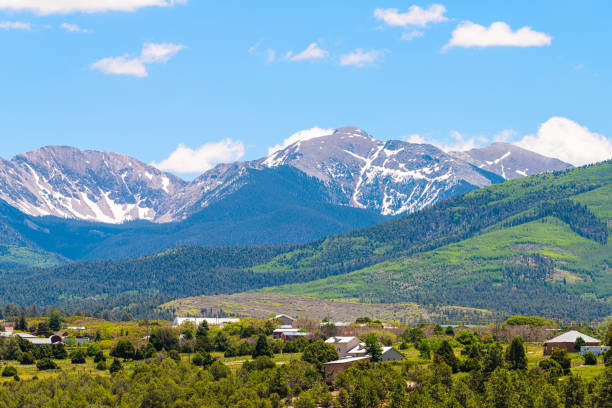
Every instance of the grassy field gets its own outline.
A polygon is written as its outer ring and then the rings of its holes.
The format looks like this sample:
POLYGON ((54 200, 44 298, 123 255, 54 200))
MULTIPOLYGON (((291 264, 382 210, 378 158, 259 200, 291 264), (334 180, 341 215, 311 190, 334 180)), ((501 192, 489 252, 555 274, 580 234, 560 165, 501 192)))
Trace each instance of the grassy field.
POLYGON ((462 313, 475 319, 485 319, 490 314, 485 310, 478 310, 469 308, 447 307, 435 307, 430 308, 417 305, 413 303, 397 303, 389 304, 361 302, 357 299, 346 298, 342 299, 322 299, 312 296, 292 295, 281 293, 270 293, 248 292, 231 295, 202 296, 180 299, 166 303, 161 307, 171 309, 182 315, 199 315, 202 309, 221 310, 241 316, 264 318, 279 314, 286 314, 297 317, 306 316, 321 319, 327 317, 334 321, 354 321, 357 317, 367 316, 371 318, 410 323, 415 323, 427 320, 444 320, 448 314, 462 313))
POLYGON ((20 267, 38 267, 43 268, 56 266, 64 263, 62 256, 41 250, 11 245, 0 245, 0 264, 12 264, 17 265, 20 267))

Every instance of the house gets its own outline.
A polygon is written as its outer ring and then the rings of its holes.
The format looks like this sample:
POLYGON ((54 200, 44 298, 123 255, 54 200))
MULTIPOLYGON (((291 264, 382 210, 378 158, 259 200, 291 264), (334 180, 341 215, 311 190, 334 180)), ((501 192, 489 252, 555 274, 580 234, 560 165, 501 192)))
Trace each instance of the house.
POLYGON ((568 352, 579 352, 574 346, 576 340, 581 337, 585 342, 587 346, 599 346, 601 342, 600 340, 594 338, 574 330, 567 332, 562 334, 544 343, 544 355, 550 355, 554 349, 560 349, 565 350, 568 352))
MULTIPOLYGON (((400 361, 404 359, 404 355, 398 351, 394 348, 389 346, 383 346, 382 351, 381 362, 392 361, 400 361)), ((354 348, 348 351, 348 355, 352 357, 356 357, 368 355, 365 347, 365 343, 362 342, 354 348)))
POLYGON ((25 337, 26 340, 38 347, 42 345, 51 345, 57 343, 62 342, 62 338, 60 336, 56 335, 52 335, 47 338, 29 337, 25 337))
POLYGON ((272 334, 274 339, 281 339, 289 341, 299 338, 305 338, 311 334, 307 332, 299 331, 302 329, 286 328, 282 328, 280 329, 275 329, 272 334))
POLYGON ((337 375, 343 372, 351 366, 359 362, 364 361, 369 361, 371 356, 362 356, 360 357, 353 357, 345 358, 324 363, 323 366, 323 371, 325 380, 330 383, 333 382, 337 375))
POLYGON ((206 321, 208 325, 217 325, 222 328, 226 323, 235 323, 241 320, 237 318, 227 318, 205 317, 176 317, 173 322, 173 327, 177 327, 181 325, 186 322, 191 322, 198 327, 203 321, 206 321))
POLYGON ((337 352, 340 358, 347 357, 349 351, 353 349, 361 343, 360 339, 356 337, 352 336, 349 337, 335 336, 327 339, 325 343, 333 345, 337 352))
POLYGON ((296 319, 292 317, 285 314, 279 314, 272 318, 272 320, 280 320, 281 324, 284 325, 291 326, 292 328, 293 323, 296 319))
POLYGON ((580 349, 580 355, 584 355, 588 352, 592 352, 594 355, 599 356, 607 352, 611 348, 608 346, 582 346, 580 349))

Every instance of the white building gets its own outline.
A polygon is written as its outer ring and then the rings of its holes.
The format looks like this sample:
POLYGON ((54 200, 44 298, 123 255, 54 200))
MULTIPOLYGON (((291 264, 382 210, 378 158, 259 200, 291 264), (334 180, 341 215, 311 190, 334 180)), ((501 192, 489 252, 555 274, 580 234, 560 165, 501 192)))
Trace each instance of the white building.
POLYGON ((359 338, 352 336, 348 337, 348 336, 344 337, 340 336, 335 336, 327 339, 324 343, 330 344, 335 347, 340 358, 347 357, 349 351, 356 347, 361 342, 359 338))
MULTIPOLYGON (((392 347, 388 346, 381 346, 382 351, 381 362, 392 361, 399 361, 404 359, 404 355, 392 347)), ((357 357, 366 356, 367 352, 365 348, 365 343, 362 342, 358 345, 352 349, 348 351, 348 355, 352 357, 357 357)))

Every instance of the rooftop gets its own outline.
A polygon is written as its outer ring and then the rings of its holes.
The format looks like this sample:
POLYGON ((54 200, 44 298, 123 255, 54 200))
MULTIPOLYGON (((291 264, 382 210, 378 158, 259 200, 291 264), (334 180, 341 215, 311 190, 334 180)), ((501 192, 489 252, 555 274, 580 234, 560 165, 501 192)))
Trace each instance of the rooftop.
POLYGON ((587 343, 600 343, 601 341, 599 340, 579 332, 574 330, 562 334, 556 337, 545 342, 544 344, 551 343, 573 343, 580 337, 587 343))
POLYGON ((360 356, 358 357, 352 357, 331 361, 324 363, 324 365, 340 364, 348 362, 352 362, 361 360, 370 359, 370 356, 360 356))
POLYGON ((324 341, 327 343, 347 343, 351 341, 356 338, 353 336, 348 336, 344 337, 338 336, 334 336, 336 337, 331 337, 324 341))

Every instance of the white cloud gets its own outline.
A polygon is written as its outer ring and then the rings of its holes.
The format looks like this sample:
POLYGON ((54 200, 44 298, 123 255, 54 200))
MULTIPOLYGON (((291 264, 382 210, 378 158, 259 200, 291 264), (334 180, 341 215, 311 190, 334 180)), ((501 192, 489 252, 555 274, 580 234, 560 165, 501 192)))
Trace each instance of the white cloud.
POLYGON ((423 35, 423 32, 418 30, 413 30, 409 32, 404 32, 401 37, 402 41, 410 41, 413 39, 424 36, 423 35))
POLYGON ((364 53, 362 49, 357 49, 351 53, 341 56, 340 63, 343 66, 354 66, 361 67, 375 63, 379 57, 383 52, 376 50, 372 50, 364 53))
POLYGON ((69 32, 80 33, 89 33, 90 31, 86 29, 84 29, 75 24, 65 23, 61 24, 59 27, 69 32))
POLYGON ((311 139, 324 136, 331 135, 334 131, 334 129, 323 129, 316 126, 312 128, 300 131, 293 134, 288 138, 283 141, 282 144, 278 144, 268 149, 268 153, 269 155, 290 145, 297 142, 311 139))
POLYGON ((255 54, 257 50, 260 46, 262 42, 262 40, 260 40, 249 48, 248 52, 250 55, 254 55, 255 54))
POLYGON ((240 141, 234 141, 230 139, 225 139, 218 142, 207 143, 196 149, 193 149, 181 144, 171 153, 169 157, 159 163, 152 162, 152 165, 163 171, 167 171, 182 174, 186 174, 201 173, 214 167, 216 164, 236 161, 243 157, 245 152, 244 144, 240 141))
POLYGON ((303 51, 295 55, 292 50, 287 53, 285 57, 287 60, 294 61, 312 60, 325 58, 327 56, 328 52, 318 46, 316 42, 313 42, 303 51))
POLYGON ((267 55, 266 62, 271 63, 275 61, 276 59, 276 51, 272 49, 268 49, 267 51, 267 55))
POLYGON ((527 135, 515 144, 519 146, 546 156, 556 158, 576 166, 602 161, 612 158, 612 140, 602 135, 592 132, 586 127, 564 117, 552 117, 540 126, 536 135, 527 135))
POLYGON ((4 21, 0 21, 0 29, 11 30, 30 30, 31 28, 31 24, 29 23, 20 22, 4 21))
POLYGON ((443 5, 433 4, 429 8, 425 9, 415 5, 411 6, 408 11, 404 13, 400 13, 397 8, 393 8, 385 9, 379 8, 374 11, 374 16, 378 19, 383 21, 390 26, 399 26, 403 27, 408 26, 417 26, 424 27, 429 23, 437 23, 449 20, 444 15, 446 9, 443 5))
POLYGON ((135 57, 125 56, 105 58, 95 62, 91 65, 91 69, 100 71, 106 74, 117 75, 127 75, 139 77, 147 77, 148 73, 146 65, 157 63, 165 63, 170 60, 173 56, 186 47, 182 45, 178 45, 170 43, 154 44, 156 43, 146 43, 143 47, 140 56, 135 57))
POLYGON ((452 47, 493 47, 497 46, 520 47, 538 47, 551 45, 552 36, 542 32, 537 32, 528 27, 523 27, 513 31, 509 25, 504 22, 494 22, 488 27, 473 23, 469 21, 463 21, 456 27, 448 44, 445 45, 444 49, 452 47))
POLYGON ((65 14, 78 12, 89 13, 96 13, 114 11, 132 12, 145 7, 170 7, 179 4, 185 4, 188 0, 0 0, 0 10, 17 11, 27 11, 42 15, 57 14, 65 14))

